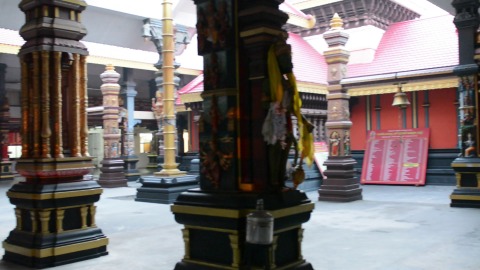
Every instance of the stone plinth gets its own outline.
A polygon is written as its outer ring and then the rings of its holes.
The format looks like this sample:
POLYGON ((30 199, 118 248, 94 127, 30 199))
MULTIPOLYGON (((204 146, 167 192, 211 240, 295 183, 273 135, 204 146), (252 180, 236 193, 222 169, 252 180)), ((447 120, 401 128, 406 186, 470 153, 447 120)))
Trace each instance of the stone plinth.
POLYGON ((177 222, 186 226, 182 231, 186 252, 183 259, 175 266, 174 270, 199 269, 244 269, 243 265, 250 264, 255 269, 265 269, 265 257, 257 254, 247 259, 245 239, 246 231, 246 216, 255 209, 256 200, 260 198, 264 199, 265 209, 274 216, 274 241, 267 251, 271 269, 312 270, 312 266, 306 262, 302 255, 301 244, 303 233, 302 224, 308 221, 314 206, 302 191, 292 190, 278 195, 251 193, 206 193, 196 189, 181 194, 171 208, 177 222), (208 244, 208 249, 204 248, 208 244))
POLYGON ((143 176, 139 179, 143 186, 137 189, 137 195, 135 199, 136 201, 156 203, 167 204, 172 204, 179 195, 179 194, 190 189, 198 187, 198 175, 187 175, 180 177, 171 177, 143 176))
POLYGON ((477 168, 480 168, 480 158, 456 158, 452 163, 452 168, 454 169, 457 181, 456 189, 452 193, 450 196, 451 202, 450 206, 455 207, 463 207, 480 208, 480 170, 477 168))
POLYGON ((324 179, 322 185, 318 191, 319 195, 319 201, 327 201, 348 202, 362 199, 362 191, 357 177, 356 176, 354 166, 357 162, 355 160, 341 157, 337 158, 331 157, 324 163, 328 168, 324 173, 328 179, 324 179))

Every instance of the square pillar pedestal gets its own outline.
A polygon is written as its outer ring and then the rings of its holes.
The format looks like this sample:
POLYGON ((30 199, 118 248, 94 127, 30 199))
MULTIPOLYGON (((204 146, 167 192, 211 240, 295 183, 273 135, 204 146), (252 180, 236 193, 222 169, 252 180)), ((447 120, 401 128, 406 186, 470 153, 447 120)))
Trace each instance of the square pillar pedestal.
POLYGON ((450 207, 459 207, 480 208, 480 158, 474 157, 471 158, 459 157, 452 162, 452 168, 454 169, 457 181, 457 185, 455 189, 450 196, 451 202, 450 207))
POLYGON ((324 179, 322 185, 318 191, 319 195, 319 201, 326 201, 349 202, 363 199, 362 198, 362 190, 360 186, 359 181, 355 174, 354 165, 357 163, 354 159, 346 157, 329 157, 327 161, 323 164, 328 168, 324 173, 328 179, 324 179))
POLYGON ((314 206, 302 191, 292 190, 274 194, 205 192, 195 188, 181 194, 171 208, 177 222, 185 226, 182 230, 185 247, 185 254, 183 259, 175 266, 174 270, 235 269, 300 269, 309 270, 313 269, 310 263, 306 262, 302 255, 301 247, 303 236, 302 224, 308 221, 314 206), (247 252, 251 246, 246 244, 246 216, 255 209, 256 202, 260 197, 264 200, 265 209, 274 216, 274 229, 273 244, 264 248, 265 252, 247 252), (246 268, 248 264, 252 268, 246 268))
POLYGON ((38 174, 44 174, 45 179, 41 180, 32 178, 14 185, 10 189, 7 193, 10 202, 15 206, 16 226, 10 233, 3 243, 3 248, 5 249, 4 260, 29 267, 38 268, 52 267, 102 256, 108 254, 107 249, 108 239, 97 226, 95 221, 96 207, 94 203, 99 201, 102 190, 95 180, 82 180, 82 175, 86 173, 91 162, 91 158, 66 158, 57 163, 54 159, 37 161, 33 160, 19 160, 18 168, 22 175, 28 174, 24 168, 44 168, 43 172, 31 172, 38 174))

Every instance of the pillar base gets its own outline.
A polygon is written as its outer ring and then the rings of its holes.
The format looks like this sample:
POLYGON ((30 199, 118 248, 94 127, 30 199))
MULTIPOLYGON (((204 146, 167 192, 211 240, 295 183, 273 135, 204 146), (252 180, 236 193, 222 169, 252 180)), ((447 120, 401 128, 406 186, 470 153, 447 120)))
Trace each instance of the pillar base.
POLYGON ((124 169, 124 163, 122 159, 114 158, 115 159, 106 158, 101 161, 102 166, 100 169, 101 173, 99 177, 98 183, 99 183, 101 187, 108 188, 123 187, 127 187, 127 180, 125 176, 124 169))
POLYGON ((137 189, 137 195, 135 199, 136 201, 156 203, 167 204, 173 203, 179 194, 190 189, 198 187, 198 175, 186 175, 181 177, 167 178, 158 177, 154 176, 141 176, 140 181, 143 186, 137 189))
POLYGON ((195 188, 181 193, 171 208, 177 222, 186 226, 182 231, 185 244, 185 254, 183 259, 175 265, 175 270, 192 269, 200 270, 215 269, 249 269, 246 262, 254 269, 267 269, 264 261, 270 261, 270 269, 313 269, 311 265, 303 259, 301 248, 303 233, 302 224, 308 221, 314 206, 302 191, 290 190, 274 194, 205 192, 195 188), (261 198, 264 200, 265 207, 274 217, 274 242, 268 250, 268 254, 256 253, 251 258, 247 258, 246 246, 246 216, 255 209, 256 200, 261 198), (205 248, 207 244, 209 248, 205 248))
POLYGON ((12 180, 14 179, 14 175, 12 171, 12 162, 7 160, 4 160, 0 161, 0 181, 5 181, 12 180))
POLYGON ((348 157, 329 157, 327 161, 324 164, 328 167, 324 174, 326 175, 327 179, 324 179, 319 191, 318 189, 319 196, 318 201, 349 202, 358 200, 362 200, 362 188, 360 187, 359 180, 355 175, 354 166, 356 161, 348 157))
POLYGON ((29 233, 12 231, 9 236, 3 243, 3 247, 5 250, 3 260, 17 264, 35 268, 44 268, 57 266, 90 259, 100 257, 108 254, 107 249, 108 240, 98 228, 83 230, 78 232, 57 234, 52 234, 48 236, 40 237, 29 233))
MULTIPOLYGON (((203 266, 198 264, 185 262, 178 262, 175 267, 174 270, 208 270, 229 269, 241 269, 239 268, 221 268, 213 266, 203 266)), ((307 262, 302 262, 304 263, 298 263, 294 265, 284 268, 269 268, 272 269, 278 269, 299 270, 312 270, 314 269, 311 264, 307 262)), ((267 269, 265 268, 242 268, 245 269, 267 269)))
POLYGON ((469 158, 459 157, 453 161, 451 165, 454 170, 456 174, 457 182, 457 187, 450 196, 451 202, 450 207, 457 207, 480 208, 480 158, 469 158))
POLYGON ((108 254, 107 249, 108 239, 95 224, 95 216, 96 208, 93 204, 99 200, 102 190, 95 181, 79 181, 67 183, 48 184, 21 182, 13 186, 7 193, 11 203, 16 206, 15 211, 17 222, 16 228, 12 230, 3 244, 5 251, 4 260, 29 267, 40 268, 52 267, 103 256, 108 254))
POLYGON ((128 182, 129 181, 135 181, 139 180, 140 176, 140 172, 136 169, 136 165, 139 160, 137 156, 122 156, 122 158, 124 162, 124 174, 128 182))
MULTIPOLYGON (((159 161, 156 160, 160 157, 156 154, 150 154, 148 155, 147 156, 149 161, 146 167, 147 170, 152 174, 156 172, 158 172, 159 166, 159 161)), ((163 163, 163 158, 161 162, 163 163)))

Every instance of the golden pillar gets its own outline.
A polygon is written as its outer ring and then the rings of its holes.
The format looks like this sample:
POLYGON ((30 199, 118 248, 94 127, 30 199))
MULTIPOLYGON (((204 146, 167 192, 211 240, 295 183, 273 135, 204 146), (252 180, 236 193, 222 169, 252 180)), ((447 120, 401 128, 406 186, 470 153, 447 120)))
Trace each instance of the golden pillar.
POLYGON ((176 143, 175 145, 176 129, 175 102, 175 81, 174 83, 175 70, 174 61, 175 51, 174 28, 172 14, 172 1, 168 0, 164 0, 162 3, 163 7, 162 26, 162 34, 163 40, 162 53, 163 63, 162 67, 163 75, 163 86, 164 94, 163 98, 164 110, 163 128, 164 148, 164 163, 163 163, 161 172, 154 173, 158 176, 181 176, 186 174, 186 172, 180 171, 176 162, 176 143))

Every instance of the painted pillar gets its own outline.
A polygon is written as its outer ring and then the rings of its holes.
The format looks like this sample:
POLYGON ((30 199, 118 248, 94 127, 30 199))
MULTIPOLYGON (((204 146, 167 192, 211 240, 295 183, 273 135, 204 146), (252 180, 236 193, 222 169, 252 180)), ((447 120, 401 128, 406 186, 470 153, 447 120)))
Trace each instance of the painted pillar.
POLYGON ((301 191, 285 187, 286 165, 294 139, 292 117, 294 109, 293 100, 296 95, 292 70, 291 49, 286 42, 288 35, 282 28, 289 16, 279 10, 280 1, 195 0, 197 11, 198 52, 204 58, 204 72, 203 111, 199 120, 200 174, 200 189, 190 189, 180 194, 171 208, 176 221, 186 226, 182 230, 185 252, 183 259, 175 266, 175 270, 196 269, 314 269, 302 256, 303 223, 309 220, 313 205, 301 191), (246 217, 255 207, 257 199, 263 199, 265 210, 271 212, 275 219, 272 244, 260 247, 246 242, 246 217), (278 133, 274 133, 273 118, 279 122, 278 133), (204 249, 206 241, 215 243, 204 249))
POLYGON ((8 153, 9 139, 9 120, 10 116, 9 109, 9 104, 8 99, 6 95, 5 83, 6 65, 0 63, 0 181, 13 180, 14 176, 12 172, 12 163, 9 159, 8 153))
POLYGON ((34 268, 45 268, 93 258, 107 254, 106 248, 108 240, 95 222, 96 208, 95 204, 100 198, 102 190, 96 181, 83 179, 93 168, 92 159, 88 154, 87 102, 87 84, 86 59, 88 52, 86 48, 79 40, 86 35, 86 30, 81 21, 81 13, 87 6, 84 0, 32 0, 20 2, 19 7, 25 14, 26 21, 20 30, 20 34, 26 41, 19 51, 21 74, 22 156, 17 162, 17 170, 26 180, 14 185, 6 194, 15 207, 16 225, 2 245, 5 250, 4 260, 34 268))
POLYGON ((136 84, 133 80, 133 70, 128 68, 124 68, 124 81, 123 90, 121 91, 123 98, 126 111, 126 123, 124 130, 125 130, 123 144, 123 153, 122 157, 124 164, 125 175, 128 181, 136 181, 141 176, 137 168, 136 170, 136 164, 139 160, 137 155, 135 154, 134 131, 134 127, 137 122, 134 118, 135 104, 135 98, 138 92, 135 90, 136 84))
POLYGON ((480 208, 480 158, 478 148, 478 144, 480 137, 478 121, 480 116, 478 108, 479 97, 478 74, 479 69, 478 64, 480 60, 480 53, 479 49, 480 45, 479 36, 477 31, 480 23, 478 9, 480 5, 479 1, 475 0, 454 0, 452 3, 456 11, 454 22, 458 30, 459 46, 459 65, 454 69, 454 73, 459 77, 459 88, 458 86, 460 127, 459 133, 460 143, 460 152, 459 157, 452 162, 452 166, 455 172, 457 181, 457 186, 450 196, 452 207, 471 207, 480 208))
POLYGON ((349 35, 343 29, 343 20, 335 13, 330 24, 330 30, 324 33, 324 37, 329 46, 324 54, 328 67, 328 107, 327 120, 325 125, 327 129, 327 138, 329 150, 329 155, 327 160, 324 164, 327 168, 325 172, 326 178, 318 191, 320 201, 331 201, 348 202, 362 199, 362 190, 359 183, 359 179, 355 175, 354 165, 357 163, 351 156, 350 145, 350 128, 352 124, 350 120, 349 103, 350 96, 340 83, 342 79, 346 77, 347 65, 349 58, 349 52, 345 49, 345 45, 348 40, 349 35))
POLYGON ((118 83, 120 75, 114 68, 112 65, 107 65, 105 71, 99 76, 102 80, 101 91, 102 91, 104 112, 103 117, 103 125, 104 131, 103 135, 104 143, 104 158, 101 163, 102 164, 101 171, 98 182, 102 187, 123 187, 127 186, 127 179, 125 178, 124 167, 124 161, 120 158, 121 152, 121 145, 120 141, 121 133, 119 127, 119 98, 120 86, 118 83))

